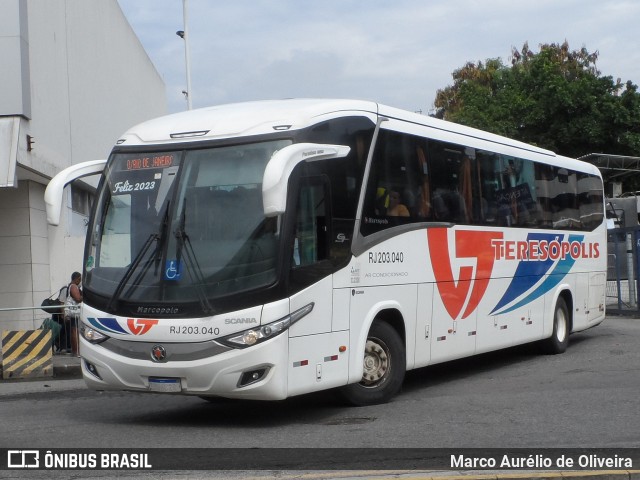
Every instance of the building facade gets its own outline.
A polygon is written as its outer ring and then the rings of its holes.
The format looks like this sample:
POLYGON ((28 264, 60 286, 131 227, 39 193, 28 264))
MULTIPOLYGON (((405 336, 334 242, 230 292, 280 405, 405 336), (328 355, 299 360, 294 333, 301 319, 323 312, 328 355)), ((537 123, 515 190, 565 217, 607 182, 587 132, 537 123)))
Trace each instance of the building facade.
POLYGON ((0 6, 0 161, 0 330, 38 328, 47 314, 40 310, 27 309, 41 304, 42 300, 68 282, 73 271, 82 271, 82 258, 86 226, 92 195, 92 180, 77 182, 65 189, 66 198, 59 227, 49 226, 46 221, 44 192, 48 182, 56 173, 73 164, 106 157, 120 134, 136 123, 167 113, 164 83, 123 14, 116 0, 1 0, 0 6))

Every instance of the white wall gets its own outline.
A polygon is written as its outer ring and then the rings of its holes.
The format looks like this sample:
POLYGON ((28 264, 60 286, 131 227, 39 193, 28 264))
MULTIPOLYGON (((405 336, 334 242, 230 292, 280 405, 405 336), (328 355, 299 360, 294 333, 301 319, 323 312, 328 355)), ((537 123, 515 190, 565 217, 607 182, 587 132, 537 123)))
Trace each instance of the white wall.
POLYGON ((26 117, 30 117, 30 106, 28 40, 28 28, 26 20, 26 3, 19 0, 1 0, 0 5, 0 59, 2 59, 2 68, 0 68, 0 115, 22 115, 26 117))
POLYGON ((166 105, 164 84, 125 18, 116 0, 28 0, 28 8, 32 93, 32 119, 29 128, 36 141, 34 150, 21 161, 25 166, 40 169, 41 161, 52 162, 58 171, 71 164, 105 157, 121 133, 133 125, 166 112, 166 105))
MULTIPOLYGON (((49 255, 44 200, 44 186, 35 182, 20 181, 18 188, 0 188, 0 223, 1 227, 0 232, 0 305, 5 308, 39 305, 44 298, 49 295, 50 281, 49 255)), ((45 312, 34 312, 30 310, 3 312, 0 316, 2 329, 13 328, 33 328, 35 320, 46 316, 45 312)))
MULTIPOLYGON (((116 0, 2 0, 0 6, 0 32, 11 32, 10 38, 0 33, 0 64, 10 59, 15 65, 18 57, 24 62, 24 45, 28 45, 28 69, 21 65, 21 85, 29 85, 29 117, 21 114, 17 158, 18 188, 0 188, 0 279, 0 308, 39 305, 47 295, 66 283, 74 270, 82 271, 84 236, 66 223, 71 217, 70 201, 64 210, 59 228, 46 225, 43 196, 48 179, 71 164, 106 157, 121 133, 137 123, 166 113, 165 87, 163 82, 122 13, 116 0), (27 134, 34 138, 32 151, 27 150, 27 134)), ((24 311, 14 313, 0 312, 0 329, 31 328, 47 315, 40 311, 24 311)), ((0 95, 0 115, 13 115, 11 99, 0 95)))

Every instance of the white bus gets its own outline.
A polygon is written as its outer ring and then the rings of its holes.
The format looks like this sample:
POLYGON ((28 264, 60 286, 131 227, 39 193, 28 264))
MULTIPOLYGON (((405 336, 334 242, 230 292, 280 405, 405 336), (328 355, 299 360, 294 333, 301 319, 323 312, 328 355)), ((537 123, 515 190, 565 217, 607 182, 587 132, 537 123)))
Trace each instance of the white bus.
POLYGON ((530 342, 540 342, 549 353, 564 352, 571 334, 599 324, 605 316, 606 233, 602 177, 594 166, 496 135, 366 101, 296 99, 226 105, 169 115, 131 128, 117 142, 108 160, 74 165, 53 178, 46 192, 49 223, 58 224, 63 186, 78 176, 102 172, 88 229, 84 265, 80 347, 84 379, 91 389, 179 393, 199 396, 274 400, 335 387, 354 405, 386 402, 400 390, 406 370, 530 342))

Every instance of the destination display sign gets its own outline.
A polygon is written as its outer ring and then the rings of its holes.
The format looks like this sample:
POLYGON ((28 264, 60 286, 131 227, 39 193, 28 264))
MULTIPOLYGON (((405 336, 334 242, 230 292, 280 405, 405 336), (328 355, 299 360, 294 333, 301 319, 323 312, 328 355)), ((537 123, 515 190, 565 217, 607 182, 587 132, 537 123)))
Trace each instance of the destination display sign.
POLYGON ((128 155, 123 155, 113 163, 117 171, 136 171, 150 169, 161 169, 170 167, 177 164, 177 159, 175 154, 163 153, 152 155, 145 154, 136 156, 128 155))

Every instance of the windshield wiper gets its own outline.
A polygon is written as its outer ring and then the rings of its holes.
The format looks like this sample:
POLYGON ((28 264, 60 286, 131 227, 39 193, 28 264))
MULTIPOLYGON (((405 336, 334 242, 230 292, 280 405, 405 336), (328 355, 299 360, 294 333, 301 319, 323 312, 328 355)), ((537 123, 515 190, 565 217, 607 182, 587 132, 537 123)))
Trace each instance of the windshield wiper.
POLYGON ((169 200, 166 206, 161 225, 161 228, 156 250, 154 253, 155 262, 155 266, 154 275, 157 275, 162 255, 162 248, 165 244, 167 235, 169 220, 169 207, 171 202, 169 200))
POLYGON ((152 243, 160 238, 157 233, 151 233, 127 269, 124 275, 118 284, 106 307, 106 311, 110 312, 114 301, 118 300, 127 281, 129 280, 145 254, 149 249, 152 243))
MULTIPOLYGON (((114 301, 118 300, 127 283, 137 268, 153 242, 156 241, 156 248, 152 256, 155 260, 156 267, 153 275, 157 275, 162 252, 163 245, 165 244, 168 225, 169 208, 170 202, 167 202, 161 225, 160 233, 151 233, 140 250, 136 255, 117 286, 107 305, 106 310, 110 312, 114 301)), ((137 277, 128 293, 130 294, 148 270, 151 262, 148 262, 146 266, 137 277)))
POLYGON ((201 307, 205 314, 213 314, 214 310, 209 301, 203 286, 205 282, 204 276, 201 268, 199 264, 188 235, 185 230, 186 214, 186 201, 185 199, 181 213, 178 227, 175 232, 175 236, 177 240, 176 260, 179 269, 183 248, 184 247, 186 264, 192 283, 196 290, 201 307))

